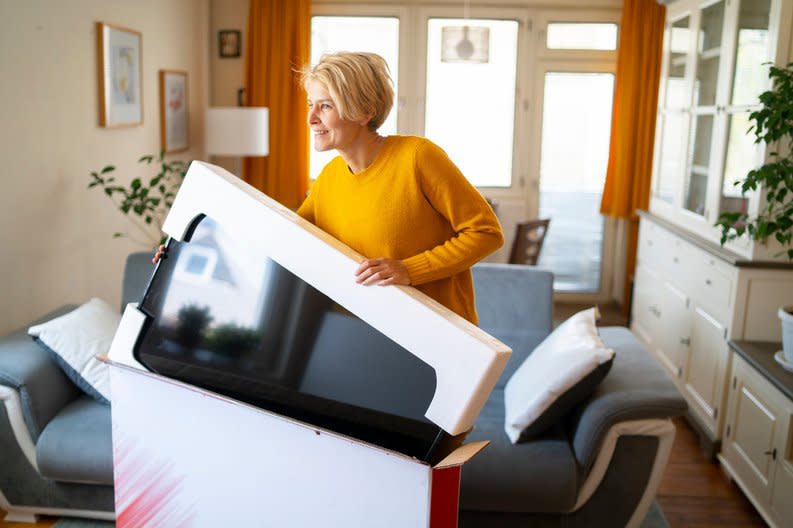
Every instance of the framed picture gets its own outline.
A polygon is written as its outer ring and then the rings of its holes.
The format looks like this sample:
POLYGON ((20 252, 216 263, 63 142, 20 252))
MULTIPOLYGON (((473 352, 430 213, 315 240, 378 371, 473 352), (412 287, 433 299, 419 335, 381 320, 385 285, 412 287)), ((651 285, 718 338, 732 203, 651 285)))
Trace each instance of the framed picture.
POLYGON ((220 58, 236 58, 241 56, 241 32, 238 30, 221 30, 218 34, 219 38, 218 42, 219 54, 220 58))
POLYGON ((161 149, 167 153, 183 151, 189 149, 188 118, 188 77, 187 72, 171 70, 159 70, 160 115, 161 149))
POLYGON ((116 127, 135 126, 143 123, 142 79, 142 36, 140 32, 106 23, 96 22, 99 111, 99 123, 101 127, 116 127))

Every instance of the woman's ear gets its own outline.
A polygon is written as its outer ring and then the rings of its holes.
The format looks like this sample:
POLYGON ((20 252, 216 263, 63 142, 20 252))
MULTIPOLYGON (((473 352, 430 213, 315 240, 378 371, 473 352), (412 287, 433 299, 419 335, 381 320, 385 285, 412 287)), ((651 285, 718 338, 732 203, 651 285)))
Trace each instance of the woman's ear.
POLYGON ((359 124, 363 127, 368 127, 369 123, 373 118, 374 116, 374 112, 369 112, 371 113, 367 114, 364 118, 359 121, 359 124))

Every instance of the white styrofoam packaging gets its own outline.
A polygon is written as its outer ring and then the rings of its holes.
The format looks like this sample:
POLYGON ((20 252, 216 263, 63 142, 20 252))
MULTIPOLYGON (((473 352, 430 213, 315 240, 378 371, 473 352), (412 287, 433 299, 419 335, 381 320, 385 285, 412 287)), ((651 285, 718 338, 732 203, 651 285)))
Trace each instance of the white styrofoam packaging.
MULTIPOLYGON (((301 527, 333 526, 446 528, 457 525, 460 466, 485 446, 486 441, 462 445, 434 467, 404 455, 282 416, 148 371, 134 357, 133 350, 147 317, 132 303, 126 308, 106 360, 110 366, 117 526, 223 526, 242 521, 254 526, 301 527)), ((262 252, 435 369, 437 388, 425 416, 453 436, 470 430, 508 360, 511 349, 411 287, 366 288, 355 284, 352 278, 362 256, 219 167, 193 161, 163 228, 174 239, 183 240, 196 220, 205 215, 245 238, 252 251, 262 252)))

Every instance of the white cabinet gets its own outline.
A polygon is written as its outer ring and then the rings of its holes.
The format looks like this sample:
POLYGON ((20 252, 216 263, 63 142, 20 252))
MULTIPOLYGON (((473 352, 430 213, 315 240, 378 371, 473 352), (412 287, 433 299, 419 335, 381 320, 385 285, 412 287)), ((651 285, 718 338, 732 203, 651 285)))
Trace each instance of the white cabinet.
POLYGON ((720 265, 709 255, 648 218, 645 214, 641 223, 633 308, 632 327, 660 364, 666 368, 687 400, 693 415, 713 439, 717 439, 719 427, 719 414, 723 393, 724 370, 727 366, 727 325, 735 272, 729 268, 714 270, 720 265))
POLYGON ((661 365, 665 367, 688 402, 691 414, 714 445, 721 437, 727 373, 730 367, 728 339, 765 340, 781 340, 780 327, 776 314, 779 306, 790 303, 793 298, 793 266, 785 267, 776 263, 762 263, 738 260, 736 255, 704 242, 674 225, 649 213, 641 213, 641 219, 631 321, 632 329, 661 365))
POLYGON ((790 457, 793 444, 793 432, 790 427, 793 414, 793 402, 775 387, 739 355, 735 354, 733 359, 728 411, 723 448, 719 458, 769 524, 773 526, 793 526, 793 464, 790 457))
POLYGON ((683 370, 684 374, 683 385, 690 402, 694 403, 697 411, 712 433, 716 434, 719 408, 721 403, 724 375, 729 350, 726 340, 726 326, 699 306, 696 306, 691 314, 691 333, 688 360, 683 370))
MULTIPOLYGON (((793 22, 793 0, 680 0, 668 3, 664 40, 650 211, 713 242, 719 242, 720 231, 713 226, 723 212, 746 211, 755 214, 761 204, 760 193, 745 199, 733 184, 764 162, 765 150, 747 133, 750 113, 759 107, 758 95, 769 87, 768 70, 763 62, 787 63, 791 26, 793 22)), ((770 258, 778 251, 773 244, 765 246, 743 239, 731 244, 730 248, 746 258, 770 258)))
POLYGON ((672 377, 690 405, 691 414, 715 446, 722 435, 727 373, 731 367, 727 339, 780 340, 779 324, 775 314, 779 306, 789 304, 793 296, 793 268, 784 264, 775 240, 766 245, 750 242, 744 237, 724 249, 719 246, 720 232, 714 225, 722 212, 746 211, 754 215, 762 204, 760 191, 744 199, 733 184, 765 161, 768 153, 747 134, 749 114, 760 106, 758 96, 769 87, 767 62, 785 65, 793 47, 793 0, 676 0, 668 3, 663 48, 653 172, 649 213, 642 212, 633 295, 632 328, 672 377))

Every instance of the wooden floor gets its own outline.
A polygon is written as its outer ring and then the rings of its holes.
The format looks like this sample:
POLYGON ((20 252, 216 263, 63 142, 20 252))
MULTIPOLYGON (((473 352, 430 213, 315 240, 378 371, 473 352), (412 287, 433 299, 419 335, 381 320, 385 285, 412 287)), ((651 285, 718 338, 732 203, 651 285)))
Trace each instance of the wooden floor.
POLYGON ((708 461, 699 447, 697 435, 683 418, 675 419, 677 433, 668 465, 656 496, 657 500, 671 528, 744 527, 763 527, 767 525, 735 483, 729 480, 718 463, 708 461))
MULTIPOLYGON (((718 464, 708 460, 699 448, 697 436, 685 420, 676 418, 677 433, 666 471, 657 494, 657 500, 671 528, 748 527, 764 527, 765 523, 737 486, 728 479, 718 464)), ((617 307, 612 305, 600 305, 601 325, 626 325, 626 320, 617 307)), ((560 320, 588 306, 582 305, 557 304, 554 309, 554 319, 560 320)), ((56 519, 48 518, 37 524, 0 523, 0 528, 50 527, 56 519)), ((5 516, 0 511, 0 520, 5 516)))

